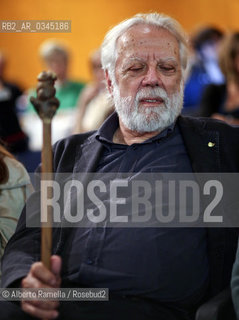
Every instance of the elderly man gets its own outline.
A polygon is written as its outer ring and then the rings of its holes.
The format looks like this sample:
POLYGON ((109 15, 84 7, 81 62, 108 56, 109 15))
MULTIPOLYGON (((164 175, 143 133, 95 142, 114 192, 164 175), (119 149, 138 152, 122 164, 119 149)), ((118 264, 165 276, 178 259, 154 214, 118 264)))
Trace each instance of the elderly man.
MULTIPOLYGON (((8 287, 22 286, 23 288, 56 287, 88 287, 109 288, 110 298, 108 302, 93 302, 21 301, 21 309, 4 301, 6 317, 24 319, 31 316, 48 319, 101 319, 158 319, 162 320, 193 319, 196 309, 206 298, 216 294, 229 283, 236 245, 236 233, 222 229, 188 228, 106 228, 107 222, 96 228, 55 229, 53 235, 53 255, 51 259, 51 271, 47 270, 39 260, 40 244, 39 231, 25 227, 25 212, 23 212, 16 232, 8 245, 3 262, 3 286, 8 287), (213 270, 217 266, 217 273, 213 270)), ((239 131, 221 122, 180 117, 183 100, 183 78, 186 66, 187 56, 186 40, 179 24, 171 18, 157 13, 138 15, 117 25, 106 36, 102 46, 102 65, 105 72, 107 84, 116 112, 109 117, 98 131, 70 137, 57 143, 54 150, 54 169, 56 173, 67 172, 96 173, 119 172, 153 173, 162 172, 176 173, 211 172, 234 172, 239 170, 239 131)), ((38 201, 39 193, 35 193, 29 201, 28 209, 39 214, 38 201)))

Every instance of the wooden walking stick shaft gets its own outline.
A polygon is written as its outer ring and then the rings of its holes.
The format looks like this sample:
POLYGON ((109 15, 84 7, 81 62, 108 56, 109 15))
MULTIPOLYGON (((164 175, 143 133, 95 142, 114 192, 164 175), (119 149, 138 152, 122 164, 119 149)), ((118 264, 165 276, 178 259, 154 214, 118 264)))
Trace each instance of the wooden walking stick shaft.
MULTIPOLYGON (((50 260, 52 248, 52 207, 50 206, 44 207, 43 203, 45 200, 41 192, 41 206, 42 210, 46 210, 46 212, 41 212, 42 215, 47 217, 47 222, 42 223, 41 234, 41 259, 45 266, 50 270, 51 265, 50 264, 50 260)), ((42 180, 48 180, 52 181, 53 177, 52 170, 53 172, 52 159, 51 134, 51 122, 43 119, 43 137, 42 160, 42 180)), ((51 192, 53 190, 47 190, 47 197, 51 199, 52 197, 51 192)))
MULTIPOLYGON (((42 72, 38 77, 39 83, 37 87, 37 98, 31 97, 31 101, 35 109, 42 121, 43 127, 43 136, 42 159, 41 180, 48 180, 52 182, 53 180, 52 148, 51 145, 51 127, 52 119, 56 111, 59 106, 59 101, 55 97, 55 92, 54 83, 56 79, 55 75, 49 72, 42 72)), ((41 221, 42 221, 42 217, 46 217, 46 221, 42 222, 41 226, 41 259, 45 266, 50 270, 50 260, 52 249, 52 207, 50 206, 45 207, 43 204, 45 200, 44 198, 45 194, 41 191, 41 221), (44 209, 47 212, 43 212, 44 209)), ((47 189, 47 198, 50 199, 52 198, 52 188, 47 189)))

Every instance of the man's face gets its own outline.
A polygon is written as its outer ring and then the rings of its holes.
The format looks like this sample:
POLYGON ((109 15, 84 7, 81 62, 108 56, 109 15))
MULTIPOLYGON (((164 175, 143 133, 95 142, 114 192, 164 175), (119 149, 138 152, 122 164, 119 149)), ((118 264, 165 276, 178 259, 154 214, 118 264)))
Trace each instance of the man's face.
POLYGON ((55 73, 59 81, 60 80, 65 80, 65 79, 67 76, 67 62, 66 58, 62 55, 60 54, 53 54, 52 56, 47 59, 46 64, 49 70, 50 70, 55 73))
POLYGON ((174 121, 181 109, 183 97, 182 89, 183 85, 178 42, 172 34, 163 28, 158 29, 152 26, 138 25, 129 29, 118 39, 117 46, 118 58, 116 62, 115 73, 115 81, 112 82, 111 89, 116 109, 125 126, 132 130, 144 132, 145 131, 155 131, 167 126, 174 121), (169 114, 173 111, 173 116, 169 114), (176 108, 175 111, 170 109, 176 108), (132 118, 135 118, 132 123, 132 118))

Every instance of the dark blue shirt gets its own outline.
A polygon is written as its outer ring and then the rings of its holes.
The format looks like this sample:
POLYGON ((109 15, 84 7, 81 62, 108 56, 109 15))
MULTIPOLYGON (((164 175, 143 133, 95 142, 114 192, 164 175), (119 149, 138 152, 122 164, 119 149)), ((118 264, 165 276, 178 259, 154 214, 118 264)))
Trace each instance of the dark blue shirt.
MULTIPOLYGON (((202 228, 107 228, 107 221, 101 228, 78 229, 71 235, 70 245, 65 248, 68 256, 68 267, 72 275, 72 280, 77 281, 83 286, 106 287, 117 293, 124 294, 140 295, 162 301, 182 301, 194 295, 205 285, 208 275, 208 267, 206 241, 206 231, 202 228)), ((168 172, 172 173, 185 172, 192 173, 191 165, 178 126, 174 124, 154 137, 142 143, 130 145, 131 146, 112 143, 113 135, 118 126, 117 114, 113 114, 102 126, 99 130, 96 138, 103 144, 104 148, 96 172, 168 172)))

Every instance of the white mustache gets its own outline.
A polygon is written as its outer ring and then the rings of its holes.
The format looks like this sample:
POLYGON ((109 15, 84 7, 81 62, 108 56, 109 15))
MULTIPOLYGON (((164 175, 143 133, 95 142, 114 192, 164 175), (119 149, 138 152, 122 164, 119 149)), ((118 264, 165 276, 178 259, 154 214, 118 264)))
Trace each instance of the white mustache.
POLYGON ((141 89, 137 92, 135 100, 137 101, 135 102, 140 102, 138 101, 144 98, 160 98, 164 100, 168 99, 168 96, 165 90, 161 88, 145 88, 141 89))

